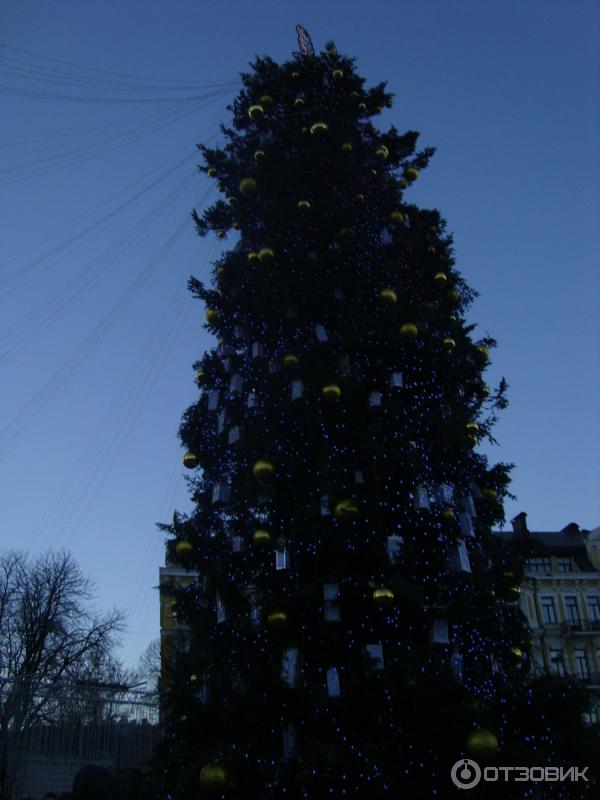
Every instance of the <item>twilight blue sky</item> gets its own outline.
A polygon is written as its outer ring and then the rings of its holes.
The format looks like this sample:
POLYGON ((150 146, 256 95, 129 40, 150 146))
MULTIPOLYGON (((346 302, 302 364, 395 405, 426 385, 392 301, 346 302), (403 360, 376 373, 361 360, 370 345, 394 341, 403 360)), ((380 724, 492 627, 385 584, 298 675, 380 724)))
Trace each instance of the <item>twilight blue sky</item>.
POLYGON ((516 462, 512 484, 518 501, 507 505, 507 518, 526 509, 532 530, 557 530, 573 519, 587 529, 600 525, 600 497, 598 471, 600 372, 599 344, 600 66, 600 6, 597 2, 505 1, 316 2, 204 0, 85 0, 2 0, 0 7, 0 298, 0 362, 3 390, 0 397, 0 484, 2 488, 2 548, 68 547, 97 585, 99 607, 121 606, 130 618, 122 656, 131 665, 158 631, 157 579, 164 548, 154 523, 188 507, 176 433, 182 412, 197 396, 191 364, 210 343, 202 328, 203 308, 186 295, 187 275, 205 276, 219 245, 195 238, 188 212, 216 198, 214 186, 194 171, 194 144, 214 135, 236 90, 234 83, 255 53, 285 60, 296 47, 294 24, 302 21, 319 49, 332 37, 341 51, 355 56, 369 84, 386 78, 397 99, 379 124, 421 131, 420 144, 437 146, 437 154, 407 197, 419 205, 439 208, 454 234, 458 269, 481 295, 470 313, 480 330, 499 339, 489 379, 508 378, 511 403, 497 427, 492 459, 516 462), (110 75, 36 57, 23 50, 116 74, 110 75))

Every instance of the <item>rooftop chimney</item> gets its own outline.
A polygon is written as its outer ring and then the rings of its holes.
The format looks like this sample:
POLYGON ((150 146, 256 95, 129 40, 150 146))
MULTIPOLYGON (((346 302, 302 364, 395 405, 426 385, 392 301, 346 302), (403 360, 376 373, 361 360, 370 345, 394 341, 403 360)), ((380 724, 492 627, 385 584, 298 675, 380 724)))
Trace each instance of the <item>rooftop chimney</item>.
POLYGON ((519 512, 511 521, 512 526, 514 534, 524 534, 528 533, 527 523, 526 520, 527 516, 526 512, 519 512))

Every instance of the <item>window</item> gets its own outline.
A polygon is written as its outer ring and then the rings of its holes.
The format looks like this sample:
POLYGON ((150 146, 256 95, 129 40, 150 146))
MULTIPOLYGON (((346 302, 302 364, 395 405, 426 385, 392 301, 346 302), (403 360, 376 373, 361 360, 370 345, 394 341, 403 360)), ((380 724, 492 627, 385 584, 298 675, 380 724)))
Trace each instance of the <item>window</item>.
POLYGON ((573 654, 573 658, 575 673, 580 679, 587 679, 589 676, 589 671, 586 653, 582 648, 578 650, 574 650, 573 654))
POLYGON ((525 569, 530 572, 539 573, 552 573, 551 561, 550 557, 536 557, 527 560, 525 564, 525 569))
POLYGON ((548 624, 552 624, 557 622, 556 610, 553 597, 541 597, 540 601, 541 605, 542 622, 548 624))
POLYGON ((580 624, 580 618, 578 605, 576 596, 568 596, 564 598, 564 602, 566 619, 569 624, 580 624))
POLYGON ((587 598, 589 620, 592 622, 600 622, 600 597, 596 596, 592 596, 587 598))
POLYGON ((557 674, 564 677, 565 673, 564 658, 562 649, 558 648, 551 648, 549 653, 550 669, 557 674))
POLYGON ((572 571, 572 561, 571 557, 557 557, 557 568, 558 572, 564 573, 572 571))

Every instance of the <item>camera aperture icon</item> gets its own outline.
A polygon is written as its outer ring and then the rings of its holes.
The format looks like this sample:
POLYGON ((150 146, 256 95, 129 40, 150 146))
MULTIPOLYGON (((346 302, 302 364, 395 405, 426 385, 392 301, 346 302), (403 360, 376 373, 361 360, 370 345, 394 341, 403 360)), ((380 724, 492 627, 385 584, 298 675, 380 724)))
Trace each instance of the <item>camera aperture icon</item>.
POLYGON ((481 769, 477 763, 469 759, 461 759, 453 765, 451 772, 451 781, 460 789, 470 789, 479 784, 482 774, 481 769))

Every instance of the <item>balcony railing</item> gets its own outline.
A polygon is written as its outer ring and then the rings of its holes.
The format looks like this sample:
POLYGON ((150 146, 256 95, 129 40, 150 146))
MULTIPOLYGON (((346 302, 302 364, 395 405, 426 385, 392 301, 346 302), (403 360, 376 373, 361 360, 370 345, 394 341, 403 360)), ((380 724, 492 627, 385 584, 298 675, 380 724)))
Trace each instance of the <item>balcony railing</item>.
POLYGON ((581 636, 600 635, 600 621, 584 621, 565 621, 562 626, 564 634, 576 636, 581 636))

